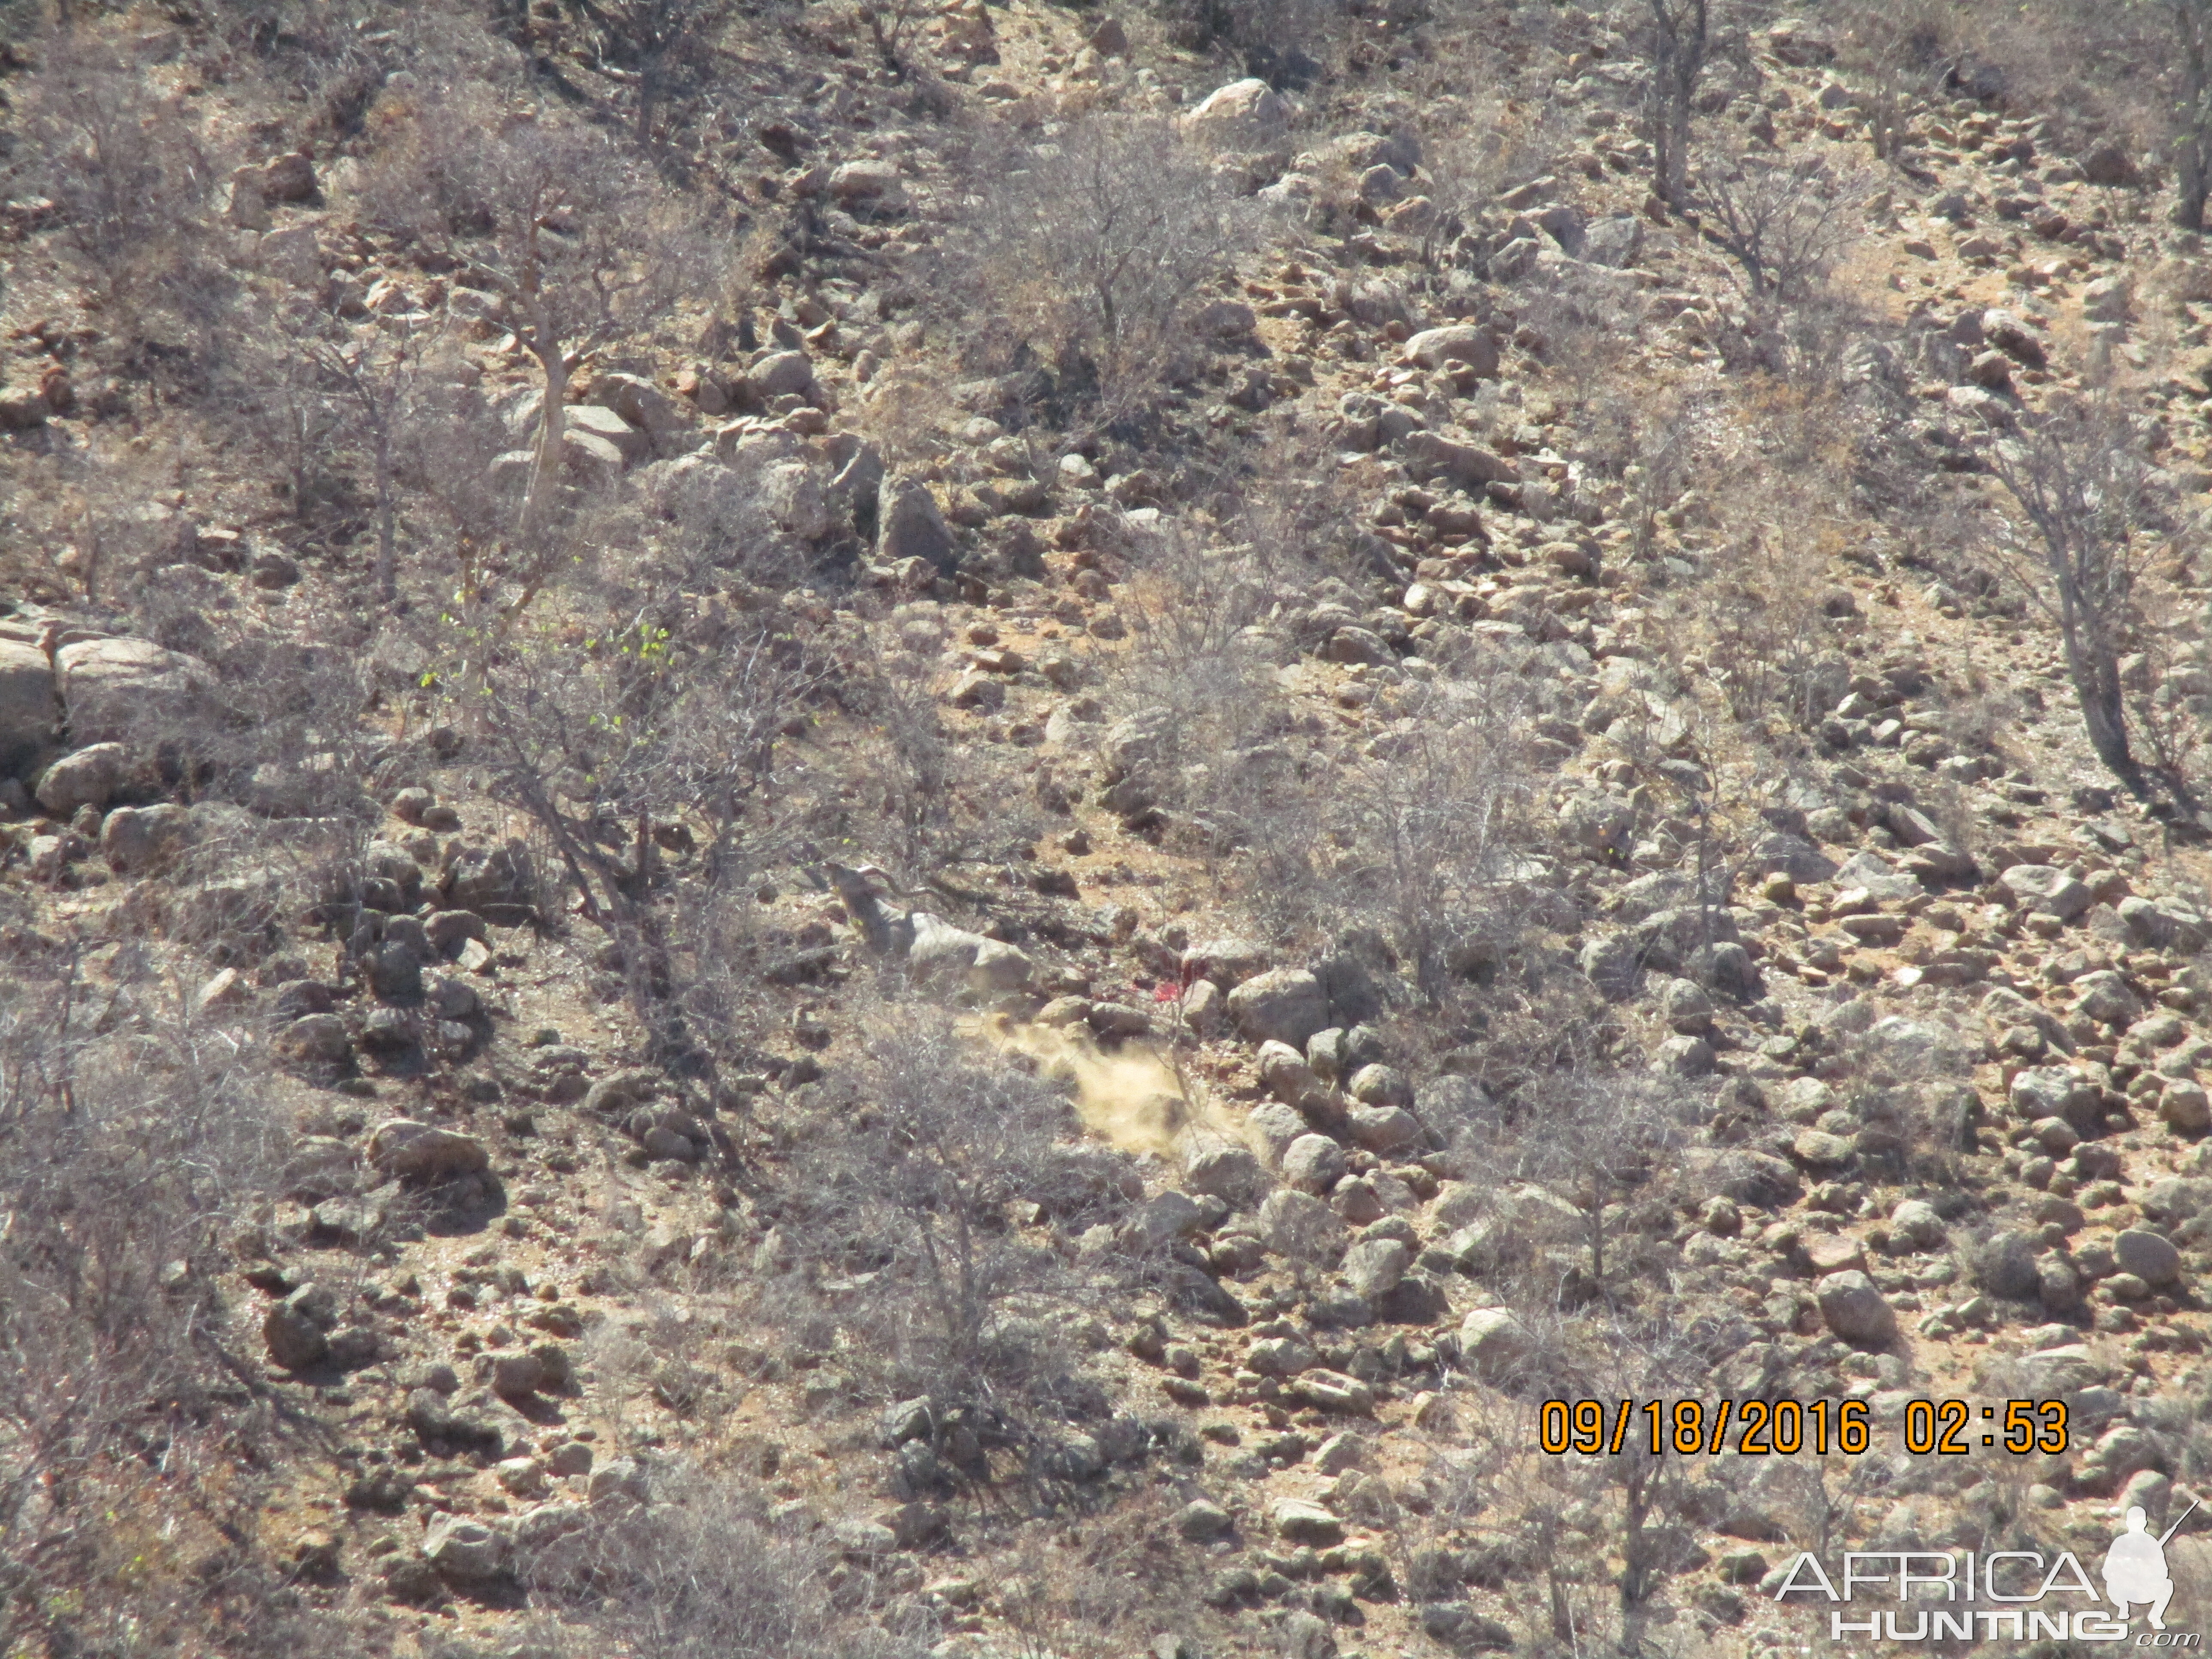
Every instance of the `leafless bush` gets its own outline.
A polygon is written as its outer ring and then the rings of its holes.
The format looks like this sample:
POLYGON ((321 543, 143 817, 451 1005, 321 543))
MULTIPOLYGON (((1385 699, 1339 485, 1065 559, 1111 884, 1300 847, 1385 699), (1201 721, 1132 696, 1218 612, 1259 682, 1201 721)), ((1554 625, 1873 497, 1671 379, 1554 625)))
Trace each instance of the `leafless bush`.
POLYGON ((796 1264, 788 1287, 794 1313, 821 1304, 893 1398, 927 1394, 943 1408, 963 1403, 1021 1420, 1079 1409, 1088 1393, 1055 1320, 1085 1296, 1083 1281, 1050 1243, 1116 1213, 1123 1200, 1117 1182, 1101 1183, 1100 1158, 1078 1150, 1080 1129, 1068 1099, 1028 1073, 977 1052, 936 1017, 916 1009, 880 1006, 866 1020, 878 1036, 852 1073, 832 1079, 831 1117, 801 1136, 782 1195, 781 1236, 796 1264))
POLYGON ((180 1570, 182 1541, 229 1518, 220 1482, 206 1481, 228 1432, 259 1433, 252 1371, 228 1349, 228 1313, 216 1288, 222 1233, 262 1193, 276 1137, 261 1079, 234 1044, 194 1017, 180 994, 126 945, 95 975, 82 945, 67 944, 50 953, 15 957, 0 999, 0 1641, 76 1644, 138 1625, 143 1640, 177 1616, 158 1586, 180 1570), (173 1546, 136 1524, 155 1472, 173 1546))
POLYGON ((23 89, 10 193, 49 198, 58 209, 63 240, 105 301, 126 312, 151 304, 204 321, 227 289, 203 246, 210 226, 205 210, 216 183, 216 160, 202 148, 179 105, 87 35, 62 31, 48 40, 44 64, 23 89))
POLYGON ((871 1602, 872 1580, 841 1566, 838 1556, 814 1537, 776 1528, 745 1487, 678 1467, 658 1474, 653 1504, 592 1513, 579 1535, 556 1540, 532 1576, 540 1595, 591 1632, 592 1651, 612 1648, 678 1659, 781 1659, 797 1652, 838 1659, 921 1659, 934 1634, 921 1621, 885 1621, 871 1602))
POLYGON ((2161 523, 2137 445, 2112 406, 2091 399, 2059 408, 1986 446, 1988 463, 2019 517, 1997 521, 1987 546, 1993 560, 2059 629, 2068 667, 2092 746, 2107 769, 2133 793, 2148 798, 2156 787, 2182 803, 2191 798, 2178 753, 2153 754, 2148 768, 2135 750, 2130 728, 2156 737, 2158 722, 2132 721, 2121 660, 2134 649, 2143 628, 2136 590, 2161 523))
POLYGON ((465 267, 470 280, 501 296, 517 333, 542 372, 535 448, 520 523, 525 538, 536 538, 554 511, 565 457, 563 407, 569 374, 599 344, 661 316, 672 294, 689 283, 707 280, 696 258, 660 257, 691 228, 677 198, 659 191, 595 131, 546 116, 507 111, 483 88, 430 91, 394 117, 362 194, 379 223, 434 247, 465 267))
POLYGON ((1185 326, 1193 297, 1239 244, 1241 209, 1170 126, 1152 121, 1099 113, 1073 121, 1051 142, 980 158, 968 201, 965 270, 986 300, 986 314, 1005 318, 1069 385, 1115 405, 1128 405, 1162 374, 1172 374, 1194 341, 1185 326))
POLYGON ((1817 159, 1771 162, 1748 155, 1729 162, 1708 151, 1691 198, 1706 219, 1702 231, 1738 262, 1754 301, 1789 302, 1799 300, 1822 277, 1856 230, 1851 204, 1865 183, 1856 173, 1838 174, 1817 159))
POLYGON ((1561 1221, 1571 1213, 1585 1260, 1562 1273, 1549 1260, 1533 1262, 1540 1282, 1531 1286, 1532 1304, 1572 1307, 1620 1295, 1637 1274, 1634 1262, 1618 1260, 1613 1236, 1621 1205, 1668 1176, 1673 1156, 1688 1142, 1693 1120, 1692 1103, 1663 1081, 1583 1063, 1529 1074, 1520 1086, 1468 1113, 1456 1124, 1451 1154, 1482 1176, 1503 1185, 1529 1182, 1547 1198, 1516 1208, 1514 1229, 1540 1240, 1547 1215, 1561 1221))

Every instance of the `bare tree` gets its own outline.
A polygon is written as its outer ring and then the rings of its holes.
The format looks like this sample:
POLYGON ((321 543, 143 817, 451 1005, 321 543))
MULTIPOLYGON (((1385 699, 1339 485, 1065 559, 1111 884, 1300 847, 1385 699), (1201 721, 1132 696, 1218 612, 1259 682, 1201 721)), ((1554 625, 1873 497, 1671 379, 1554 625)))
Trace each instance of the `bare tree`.
POLYGON ((1803 297, 1810 285, 1824 276, 1850 236, 1850 199, 1860 182, 1854 177, 1838 178, 1816 157, 1773 164, 1747 156, 1728 167, 1711 157, 1701 167, 1691 198, 1706 218, 1701 231, 1738 262, 1754 301, 1791 301, 1803 297))
POLYGON ((672 1047, 683 1047, 669 1019, 677 993, 663 920, 655 910, 672 859, 712 890, 756 872, 779 832, 775 784, 785 727, 810 677, 802 659, 765 629, 705 625, 653 605, 625 617, 611 618, 605 634, 570 640, 551 635, 521 647, 485 684, 483 739, 490 755, 492 792, 529 814, 550 839, 589 918, 609 930, 622 949, 634 1005, 649 1029, 672 1047))
POLYGON ((377 549, 374 575, 378 597, 387 604, 396 597, 398 573, 398 518, 401 486, 399 470, 406 425, 412 414, 427 352, 438 333, 434 323, 422 313, 409 313, 375 320, 358 329, 349 329, 335 319, 329 331, 304 342, 302 348, 314 368, 351 414, 368 447, 376 520, 377 549))
POLYGON ((538 363, 540 381, 536 441, 520 518, 520 534, 527 541, 543 531, 556 503, 563 462, 568 379, 585 357, 636 315, 635 301, 667 282, 649 259, 655 205, 650 189, 596 132, 544 118, 517 118, 459 96, 425 104, 408 142, 391 145, 392 158, 368 186, 379 216, 435 246, 505 299, 517 343, 538 363))
POLYGON ((1133 395, 1174 358, 1183 340, 1188 308, 1201 283, 1218 270, 1235 246, 1239 207, 1170 127, 1154 120, 1095 114, 1072 124, 1052 143, 985 159, 989 174, 976 179, 971 201, 973 237, 967 254, 973 276, 993 303, 1068 376, 1091 382, 1109 399, 1133 395))
POLYGON ((2170 118, 2173 136, 2172 147, 2179 174, 2174 222, 2186 230, 2203 231, 2207 199, 2212 197, 2212 0, 2163 0, 2173 26, 2179 84, 2172 96, 2170 118))
POLYGON ((1692 100, 1709 53, 1709 0, 1646 0, 1651 18, 1651 70, 1646 97, 1655 192, 1671 209, 1687 205, 1692 100))
MULTIPOLYGON (((2025 525, 2002 524, 1991 544, 1996 561, 2060 629, 2069 673, 2093 748, 2104 765, 2133 793, 2148 798, 2154 781, 2134 750, 2122 663, 2142 623, 2135 600, 2137 584, 2154 544, 2155 520, 2143 463, 2118 411, 2101 401, 2077 403, 2025 422, 2016 434, 1996 438, 1984 449, 1988 463, 2025 525)), ((2162 770, 2155 781, 2179 798, 2183 781, 2162 770)))
POLYGON ((1072 1145, 1081 1133, 1070 1100, 1044 1082, 965 1042, 940 1016, 920 1008, 883 1006, 867 1018, 877 1036, 853 1073, 837 1079, 836 1133, 807 1137, 790 1192, 787 1236, 816 1275, 844 1280, 842 1322, 866 1333, 865 1346, 890 1363, 883 1382, 907 1395, 927 1392, 941 1408, 963 1401, 1021 1418, 1025 1404, 1050 1405, 1073 1366, 1071 1356, 1040 1341, 1039 1316, 1068 1305, 1084 1289, 1055 1252, 1026 1237, 1010 1218, 1018 1207, 1070 1234, 1116 1213, 1123 1202, 1117 1175, 1072 1145))
POLYGON ((200 1478, 228 1435, 270 1431, 254 1402, 258 1375, 227 1346, 221 1233, 266 1191, 275 1126, 262 1085, 239 1045, 193 1014, 173 982, 164 988, 146 956, 126 945, 95 979, 81 939, 45 948, 15 941, 0 991, 0 1644, 75 1651, 121 1635, 168 1645, 161 1567, 145 1562, 143 1598, 127 1587, 142 1574, 113 1571, 125 1514, 150 1501, 176 1520, 228 1520, 219 1483, 200 1478))
MULTIPOLYGON (((1619 1263, 1612 1258, 1616 1205, 1667 1172, 1669 1156, 1688 1142, 1688 1106, 1661 1080, 1610 1070, 1575 1056, 1572 1032, 1554 1033, 1565 1063, 1531 1076, 1498 1101, 1477 1100, 1437 1127, 1450 1138, 1454 1154, 1499 1185, 1529 1182, 1573 1212, 1589 1266, 1560 1277, 1546 1269, 1533 1291, 1543 1302, 1573 1306, 1610 1293, 1619 1263)), ((1540 1219, 1533 1210, 1521 1218, 1523 1229, 1540 1219)))
POLYGON ((634 138, 642 147, 656 143, 655 117, 684 69, 702 62, 708 52, 715 29, 732 14, 732 0, 567 0, 571 9, 592 25, 598 33, 603 68, 614 70, 636 84, 634 138))

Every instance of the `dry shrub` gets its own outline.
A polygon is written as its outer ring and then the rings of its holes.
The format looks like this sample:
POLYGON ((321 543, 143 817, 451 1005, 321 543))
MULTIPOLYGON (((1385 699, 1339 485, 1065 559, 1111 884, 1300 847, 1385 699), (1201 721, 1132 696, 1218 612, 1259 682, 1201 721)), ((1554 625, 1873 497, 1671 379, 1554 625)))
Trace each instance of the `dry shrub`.
POLYGON ((987 302, 977 310, 1010 323, 1015 337, 1000 346, 1027 345, 1053 366, 1066 391, 1121 410, 1143 404, 1162 380, 1183 374, 1197 342, 1187 325, 1197 291, 1243 243, 1245 211, 1169 125, 1152 119, 1093 113, 1068 122, 1048 142, 988 151, 977 160, 966 204, 962 274, 987 302))
POLYGON ((696 1468, 681 1465, 655 1472, 652 1504, 593 1510, 578 1534, 554 1540, 529 1573, 539 1601, 562 1611, 567 1632, 549 1626, 538 1652, 646 1652, 666 1659, 780 1659, 800 1652, 829 1659, 921 1659, 934 1634, 921 1619, 884 1619, 878 1607, 883 1589, 872 1574, 846 1566, 823 1538, 775 1526, 750 1484, 710 1479, 696 1468), (569 1644, 577 1625, 589 1632, 589 1642, 569 1644))
POLYGON ((1103 1403, 1066 1336, 1066 1320, 1092 1298, 1090 1275, 1053 1248, 1123 1208, 1127 1158, 1082 1145, 1082 1127, 1068 1097, 990 1049, 969 1043, 940 1016, 921 1007, 879 1004, 863 1020, 876 1035, 858 1062, 826 1079, 804 1126, 791 1124, 795 1143, 779 1190, 779 1235, 792 1269, 764 1289, 771 1308, 791 1324, 821 1319, 833 1325, 847 1358, 880 1398, 930 1397, 941 1411, 967 1406, 1019 1442, 1028 1427, 1060 1418, 1091 1416, 1103 1403))
MULTIPOLYGON (((220 1613, 176 1593, 185 1559, 253 1501, 252 1483, 210 1477, 230 1468, 235 1446, 280 1432, 264 1412, 258 1372, 232 1345, 231 1310, 219 1289, 224 1236, 268 1188, 276 1139, 264 1079, 238 1045, 191 1011, 188 993, 129 945, 106 952, 98 969, 79 943, 44 949, 18 935, 0 999, 0 1644, 42 1639, 58 1651, 125 1635, 158 1645, 220 1613), (137 1526, 150 1499, 174 1524, 156 1540, 137 1526)), ((241 1582, 252 1568, 243 1553, 231 1565, 241 1582)))
POLYGON ((182 106, 87 33, 64 32, 48 38, 40 70, 22 88, 8 184, 11 196, 52 198, 58 211, 60 242, 74 258, 81 277, 112 313, 111 331, 204 326, 213 321, 228 299, 230 286, 214 258, 209 206, 218 173, 218 161, 202 145, 182 106))

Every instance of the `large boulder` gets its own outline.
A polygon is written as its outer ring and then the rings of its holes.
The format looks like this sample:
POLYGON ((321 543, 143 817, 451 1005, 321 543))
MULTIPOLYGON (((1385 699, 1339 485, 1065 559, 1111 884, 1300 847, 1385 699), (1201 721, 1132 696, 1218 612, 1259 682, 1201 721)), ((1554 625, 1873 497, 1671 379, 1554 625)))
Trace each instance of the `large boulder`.
POLYGON ((1532 1346, 1527 1328, 1510 1309, 1494 1307, 1474 1310, 1463 1320, 1459 1337, 1463 1357, 1477 1375, 1492 1381, 1525 1361, 1532 1346))
POLYGON ((1304 969, 1282 969, 1255 975, 1231 990, 1227 1000, 1229 1015, 1241 1034, 1251 1042, 1283 1042, 1302 1051, 1310 1037, 1328 1025, 1328 1000, 1317 977, 1304 969))
POLYGON ((513 1546, 507 1533, 466 1515, 443 1515, 434 1520, 424 1534, 422 1556, 442 1577, 459 1583, 479 1583, 495 1578, 507 1571, 513 1546))
POLYGON ((1401 349, 1402 361, 1431 369, 1457 367, 1468 370, 1480 379, 1496 376, 1500 363, 1497 342, 1488 330, 1465 325, 1455 325, 1423 331, 1409 338, 1401 349))
POLYGON ((101 810, 123 782, 128 769, 128 752, 120 743, 105 742, 90 745, 57 760, 40 777, 33 792, 40 805, 51 816, 66 818, 86 805, 101 810))
POLYGON ((1884 1346, 1896 1335, 1896 1313, 1866 1273, 1854 1269, 1827 1274, 1815 1286, 1815 1298, 1823 1318, 1834 1335, 1856 1346, 1869 1347, 1884 1346))
POLYGON ((927 486, 918 480, 885 476, 878 490, 878 544, 876 556, 884 563, 895 564, 911 557, 920 557, 943 572, 949 572, 957 562, 957 544, 939 506, 927 486))
POLYGON ((109 812, 101 824, 100 848, 113 874, 136 877, 157 872, 172 861, 190 842, 193 827, 192 815, 186 808, 166 803, 140 808, 121 807, 109 812))
POLYGON ((125 739, 158 721, 172 725, 193 716, 211 696, 215 680, 205 663, 141 639, 112 638, 81 641, 62 647, 55 658, 57 675, 70 743, 80 746, 125 739))
POLYGON ((2182 1261, 2177 1248, 2163 1236, 2145 1230, 2133 1229, 2119 1232, 2112 1240, 2112 1257, 2121 1270, 2134 1274, 2155 1288, 2171 1284, 2180 1277, 2182 1261))
POLYGON ((369 1139, 368 1160, 384 1175, 424 1182, 436 1182, 480 1172, 489 1168, 489 1153, 483 1143, 473 1136, 410 1120, 392 1119, 380 1126, 369 1139))
POLYGON ((0 774, 19 771, 53 739, 61 720, 61 705, 57 694, 53 668, 44 653, 35 644, 0 637, 0 774))
POLYGON ((1290 122, 1291 106, 1261 79, 1248 77, 1218 88, 1182 118, 1182 128, 1193 139, 1218 148, 1235 149, 1257 143, 1279 135, 1290 122))

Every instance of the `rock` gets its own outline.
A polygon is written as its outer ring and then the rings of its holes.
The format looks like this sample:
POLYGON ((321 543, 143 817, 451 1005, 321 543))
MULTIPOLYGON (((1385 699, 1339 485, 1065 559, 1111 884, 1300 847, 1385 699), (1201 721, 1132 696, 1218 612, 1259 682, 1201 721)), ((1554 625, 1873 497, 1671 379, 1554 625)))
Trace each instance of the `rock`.
POLYGON ((40 751, 52 743, 60 724, 62 713, 53 669, 44 652, 33 644, 10 639, 0 639, 0 775, 16 772, 30 763, 40 751))
POLYGON ((368 987, 380 1000, 392 1003, 413 1003, 420 1000, 422 992, 422 962, 415 952, 397 940, 388 939, 371 951, 366 962, 368 987))
POLYGON ((2142 1005, 2121 975, 2107 969, 2089 974, 2075 981, 2072 988, 2076 996, 2075 1012, 2105 1024, 2122 1029, 2130 1024, 2142 1014, 2142 1005))
POLYGON ((813 365, 804 351, 789 350, 769 354, 755 363, 748 374, 748 382, 754 391, 767 398, 806 394, 816 380, 813 365))
POLYGON ((1269 1194, 1258 1208, 1256 1218, 1263 1238, 1277 1253, 1303 1260, 1317 1260, 1333 1256, 1340 1247, 1346 1233, 1342 1219, 1316 1197, 1300 1190, 1279 1190, 1269 1194))
POLYGON ((1302 1051, 1309 1038, 1328 1024, 1328 1000, 1316 976, 1304 969, 1279 969, 1249 978, 1230 992, 1227 1000, 1228 1015, 1240 1033, 1251 1042, 1279 1041, 1302 1051))
POLYGON ((1285 1377, 1296 1376, 1318 1364, 1318 1357, 1311 1346, 1294 1337, 1266 1338, 1254 1343, 1246 1356, 1246 1367, 1261 1376, 1285 1377))
POLYGON ((1644 222, 1639 216, 1623 214, 1601 218, 1588 224, 1583 232, 1581 258, 1589 264, 1620 268, 1634 265, 1640 257, 1644 242, 1644 222))
POLYGON ((1182 128, 1191 138, 1218 149, 1237 147, 1265 140, 1280 132, 1289 124, 1291 106, 1261 79, 1246 78, 1219 87, 1181 118, 1182 128))
POLYGON ((100 848, 113 873, 135 877, 155 872, 166 867, 190 841, 193 819, 185 808, 165 803, 143 808, 121 807, 108 812, 101 826, 100 848))
POLYGON ((1385 1237, 1362 1239, 1347 1251, 1340 1270, 1346 1285, 1356 1293, 1371 1302, 1379 1301, 1396 1288, 1411 1263, 1412 1252, 1402 1240, 1385 1237))
POLYGON ((1102 19, 1088 37, 1086 43, 1103 57, 1115 57, 1126 53, 1129 46, 1128 37, 1125 27, 1118 19, 1109 15, 1102 19))
POLYGON ((2160 1115, 2168 1126, 2179 1133, 2196 1135, 2212 1128, 2212 1097, 2200 1084, 2176 1080, 2166 1085, 2159 1102, 2160 1115))
POLYGON ((1217 1197, 1237 1208, 1248 1205, 1269 1185, 1259 1160, 1249 1148, 1209 1138, 1193 1141, 1186 1150, 1183 1166, 1183 1182, 1189 1191, 1217 1197))
POLYGON ((1285 1182, 1297 1189, 1317 1194, 1328 1194, 1347 1172, 1346 1156, 1341 1147, 1329 1137, 1308 1132, 1293 1140, 1282 1156, 1281 1174, 1285 1182))
POLYGON ((2080 161, 2081 176, 2087 184, 2108 187, 2131 187, 2141 182, 2140 170, 2123 143, 2115 140, 2106 140, 2094 146, 2080 161))
POLYGON ((70 743, 81 746, 125 740, 156 716, 166 726, 179 725, 213 695, 214 678, 204 663, 143 640, 114 638, 81 641, 61 647, 55 656, 57 676, 70 743))
POLYGON ((886 475, 878 489, 877 510, 879 530, 876 558, 884 564, 896 565, 908 558, 921 558, 940 571, 949 573, 957 562, 957 543, 930 489, 918 480, 886 475))
POLYGON ((590 1474, 586 1499, 595 1509, 623 1502, 646 1503, 649 1498, 646 1471, 634 1458, 623 1457, 611 1460, 590 1474))
POLYGON ((1859 1346, 1876 1347, 1887 1345, 1896 1335, 1896 1313, 1865 1273, 1851 1270, 1828 1274, 1817 1283, 1814 1296, 1824 1321, 1836 1335, 1859 1346))
POLYGON ((2181 1258, 2174 1245, 2157 1233, 2133 1229, 2120 1232, 2112 1240, 2112 1258, 2122 1271, 2134 1274, 2154 1288, 2173 1283, 2181 1276, 2181 1258))
POLYGON ((490 1381, 493 1392, 504 1400, 525 1399, 537 1393, 547 1382, 546 1368, 538 1355, 531 1352, 499 1352, 489 1356, 491 1370, 490 1381))
POLYGON ((1443 477, 1472 493, 1479 493, 1487 483, 1517 480, 1519 474, 1515 467, 1490 451, 1421 429, 1408 435, 1401 448, 1410 467, 1425 477, 1443 477))
POLYGON ((351 1039, 344 1024, 338 1016, 327 1012, 313 1014, 290 1021, 275 1034, 273 1044, 284 1058, 302 1064, 337 1065, 345 1063, 351 1056, 351 1039))
POLYGON ((464 848, 449 866, 445 884, 445 902, 453 908, 474 912, 493 921, 527 919, 504 916, 502 913, 528 908, 534 896, 536 880, 526 852, 517 843, 494 848, 464 848))
POLYGON ((1972 1251, 1971 1266, 1975 1284, 1990 1294, 2008 1299, 2021 1299, 2034 1294, 2039 1283, 2033 1241, 2026 1234, 2014 1231, 2001 1231, 1984 1241, 1972 1251))
POLYGON ((2027 1068, 2015 1074, 2007 1096, 2014 1115, 2032 1123, 2055 1117, 2070 1122, 2099 1111, 2098 1094, 2070 1066, 2055 1066, 2027 1068))
POLYGON ((1420 1121, 1402 1106, 1376 1106, 1356 1103, 1346 1109, 1346 1125, 1353 1140, 1366 1150, 1382 1154, 1392 1153, 1420 1142, 1424 1133, 1420 1121))
POLYGON ((1461 1600, 1426 1603, 1419 1607, 1418 1617, 1423 1633, 1450 1651, 1460 1653, 1510 1650, 1516 1641, 1510 1627, 1499 1620, 1477 1613, 1468 1603, 1461 1600))
POLYGON ((1474 1310, 1465 1316, 1458 1336, 1463 1357, 1478 1375, 1492 1381, 1517 1367, 1528 1358, 1532 1346, 1527 1329, 1510 1310, 1496 1307, 1474 1310))
POLYGON ((336 1322, 335 1301, 329 1291, 319 1285, 309 1285, 299 1287, 270 1310, 263 1323, 263 1337, 272 1363, 295 1371, 317 1364, 327 1357, 329 1350, 328 1333, 336 1322))
POLYGON ((1941 1217, 1930 1205, 1917 1200, 1902 1200, 1893 1211, 1888 1224, 1891 1237, 1915 1250, 1929 1250, 1943 1242, 1946 1231, 1941 1217))
POLYGON ((896 204, 905 195, 897 169, 892 163, 878 160, 859 160, 841 164, 830 174, 829 187, 832 199, 848 208, 857 204, 881 207, 896 204))
POLYGON ((1341 1543, 1346 1534, 1343 1522, 1322 1504, 1310 1500, 1292 1498, 1278 1501, 1270 1516, 1276 1533, 1288 1542, 1326 1549, 1341 1543))
POLYGON ((1248 1133, 1255 1142, 1264 1163, 1270 1168, 1279 1170, 1286 1150, 1309 1130, 1304 1120, 1294 1108, 1279 1101, 1270 1101, 1253 1109, 1247 1119, 1248 1133))
POLYGON ((40 805, 52 817, 66 818, 85 805, 101 810, 125 779, 129 757, 124 744, 112 741, 95 744, 63 757, 50 766, 39 780, 34 793, 40 805))
POLYGON ((369 1139, 368 1160, 386 1176, 420 1182, 435 1182, 489 1170, 489 1152, 483 1143, 473 1136, 410 1120, 394 1118, 380 1126, 369 1139))
POLYGON ((245 189, 266 204, 293 204, 313 201, 319 189, 312 156, 302 150, 277 156, 258 165, 240 167, 233 173, 234 190, 245 189))
POLYGON ((1275 1637, 1284 1659, 1338 1659, 1340 1648, 1328 1626, 1321 1617, 1303 1608, 1295 1608, 1285 1614, 1275 1637))
POLYGON ((424 1535, 422 1558, 444 1577, 459 1583, 481 1583, 499 1577, 506 1571, 510 1559, 511 1543, 507 1533, 471 1516, 442 1514, 432 1521, 424 1535))
POLYGON ((1463 324, 1424 331, 1411 337, 1401 350, 1401 361, 1434 370, 1455 365, 1472 372, 1478 378, 1494 378, 1499 368, 1499 354, 1496 341, 1487 330, 1463 324))

